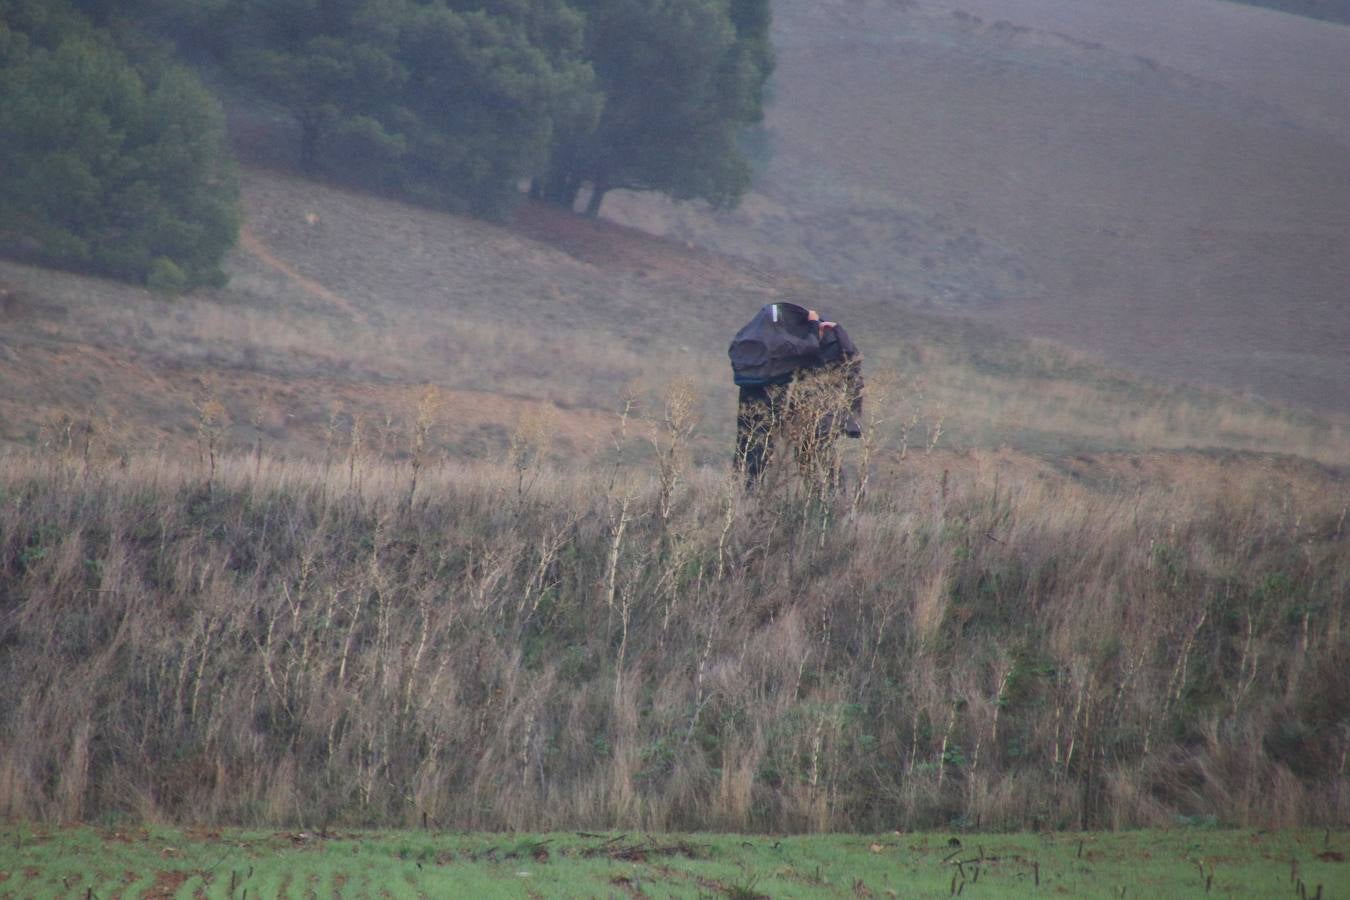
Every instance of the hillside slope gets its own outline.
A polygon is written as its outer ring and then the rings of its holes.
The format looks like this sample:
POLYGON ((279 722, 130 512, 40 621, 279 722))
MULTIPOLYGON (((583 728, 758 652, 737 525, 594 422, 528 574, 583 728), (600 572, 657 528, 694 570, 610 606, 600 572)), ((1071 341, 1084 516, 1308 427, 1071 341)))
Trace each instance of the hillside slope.
POLYGON ((697 455, 720 465, 731 442, 735 397, 724 359, 727 339, 761 304, 782 297, 815 305, 848 324, 867 355, 876 410, 895 445, 941 430, 943 447, 1013 446, 1032 451, 1215 447, 1293 453, 1338 464, 1350 458, 1345 420, 1312 416, 1213 392, 1194 391, 1134 378, 1049 346, 1014 340, 961 320, 895 309, 884 296, 836 290, 620 227, 528 206, 510 229, 433 212, 260 169, 245 177, 245 237, 229 261, 230 286, 170 300, 126 285, 0 262, 0 439, 19 444, 95 442, 114 451, 222 445, 326 458, 352 444, 405 459, 418 441, 452 456, 483 456, 502 452, 519 426, 552 434, 558 455, 590 457, 609 448, 626 397, 640 402, 634 413, 659 418, 661 399, 673 383, 687 384, 698 399, 697 455))
POLYGON ((1350 217, 1350 118, 1343 101, 1350 88, 1350 28, 1213 0, 1117 3, 1058 0, 935 0, 919 3, 785 2, 777 5, 779 65, 767 128, 773 152, 757 191, 739 212, 717 215, 634 196, 615 197, 605 213, 619 221, 890 297, 896 305, 960 309, 1026 333, 1053 337, 1151 373, 1242 390, 1306 406, 1350 410, 1350 305, 1346 301, 1350 217))

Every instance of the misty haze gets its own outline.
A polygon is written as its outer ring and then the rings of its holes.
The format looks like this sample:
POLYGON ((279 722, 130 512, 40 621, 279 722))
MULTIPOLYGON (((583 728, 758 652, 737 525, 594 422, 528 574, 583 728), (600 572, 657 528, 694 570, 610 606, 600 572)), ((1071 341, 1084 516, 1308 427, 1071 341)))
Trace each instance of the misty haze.
POLYGON ((1130 893, 1335 896, 1350 836, 1350 1, 1332 0, 0 0, 0 685, 0 896, 155 895, 409 894, 870 896, 1048 889, 1086 897, 1130 893))

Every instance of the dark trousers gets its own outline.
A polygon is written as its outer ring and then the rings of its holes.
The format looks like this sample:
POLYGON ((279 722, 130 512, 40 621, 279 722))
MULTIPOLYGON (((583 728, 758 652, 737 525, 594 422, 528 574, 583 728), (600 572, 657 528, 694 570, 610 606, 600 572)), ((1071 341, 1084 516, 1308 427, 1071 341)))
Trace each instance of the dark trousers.
POLYGON ((744 473, 748 484, 754 486, 771 459, 774 432, 786 412, 788 385, 740 386, 737 421, 737 437, 735 463, 738 469, 744 473))
POLYGON ((737 422, 736 467, 744 474, 748 487, 754 487, 774 457, 776 439, 786 442, 800 474, 808 483, 832 491, 839 488, 841 475, 837 439, 844 434, 852 436, 859 432, 844 385, 823 380, 828 374, 802 377, 797 383, 740 388, 737 422))

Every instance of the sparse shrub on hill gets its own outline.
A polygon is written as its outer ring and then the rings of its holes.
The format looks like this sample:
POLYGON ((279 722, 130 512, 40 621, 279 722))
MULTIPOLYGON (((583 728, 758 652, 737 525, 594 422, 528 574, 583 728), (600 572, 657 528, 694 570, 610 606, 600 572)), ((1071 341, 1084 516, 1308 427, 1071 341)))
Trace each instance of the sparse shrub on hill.
POLYGON ((747 497, 721 473, 689 470, 671 432, 657 441, 657 471, 558 472, 515 450, 507 464, 417 470, 359 456, 336 468, 247 457, 182 465, 151 457, 100 470, 97 454, 58 442, 44 455, 0 462, 0 780, 0 815, 73 821, 127 813, 143 820, 322 825, 354 823, 484 828, 638 827, 660 829, 1074 828, 1172 824, 1181 816, 1250 827, 1343 822, 1347 816, 1347 541, 1344 499, 1271 479, 1113 491, 1073 482, 962 473, 935 483, 892 475, 857 494, 828 499, 784 483, 747 497))
POLYGON ((0 171, 0 236, 46 261, 142 282, 171 266, 183 275, 176 288, 223 282, 220 261, 236 239, 239 219, 238 188, 225 145, 223 118, 215 101, 187 70, 161 63, 152 53, 134 68, 105 31, 98 30, 64 4, 19 0, 0 1, 0 144, 6 153, 0 171))

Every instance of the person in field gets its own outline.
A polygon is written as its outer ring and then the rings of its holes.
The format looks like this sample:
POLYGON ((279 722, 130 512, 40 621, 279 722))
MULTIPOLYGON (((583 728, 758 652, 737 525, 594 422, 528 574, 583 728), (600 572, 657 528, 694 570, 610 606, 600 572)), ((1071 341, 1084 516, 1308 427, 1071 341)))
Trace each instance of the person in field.
POLYGON ((735 464, 751 488, 758 483, 773 456, 775 442, 781 440, 790 447, 803 477, 825 479, 832 488, 838 481, 838 458, 835 445, 840 434, 860 438, 863 389, 860 352, 842 326, 822 319, 816 311, 795 304, 782 302, 765 305, 734 337, 729 348, 734 381, 739 387, 735 464))

